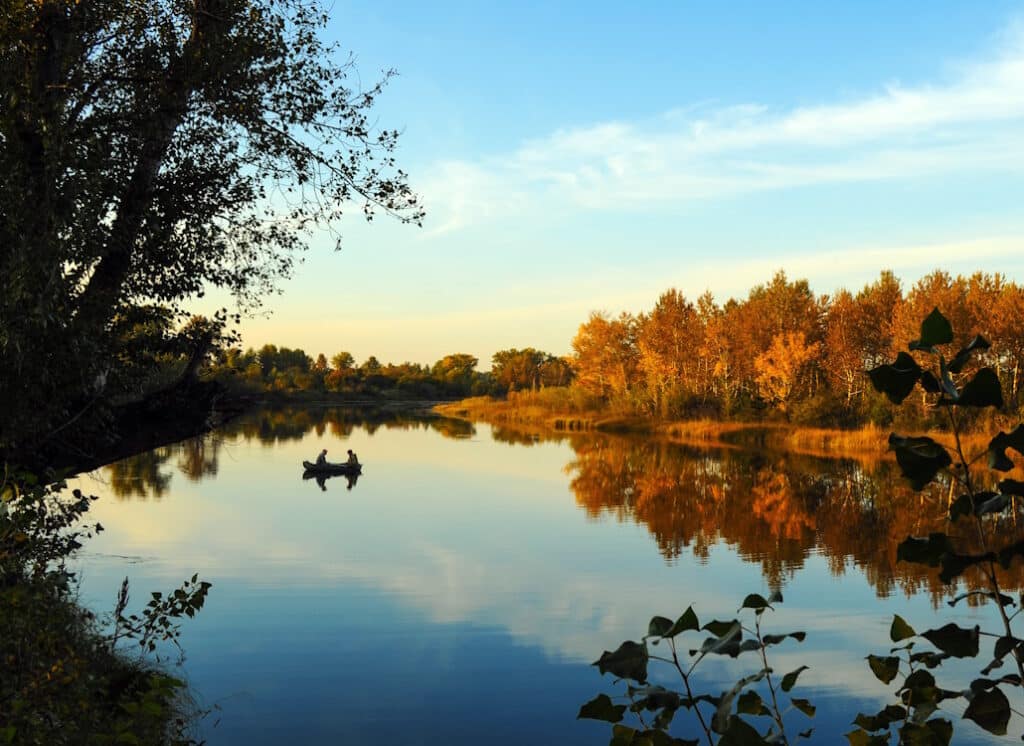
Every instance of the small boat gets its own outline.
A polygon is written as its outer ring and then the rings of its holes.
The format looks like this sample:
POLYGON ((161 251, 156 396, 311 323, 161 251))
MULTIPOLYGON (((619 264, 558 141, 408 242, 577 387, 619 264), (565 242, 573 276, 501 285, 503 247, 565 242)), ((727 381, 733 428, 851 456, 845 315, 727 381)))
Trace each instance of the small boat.
POLYGON ((302 463, 306 474, 315 475, 319 474, 326 475, 356 475, 361 474, 361 464, 335 463, 328 462, 323 464, 317 464, 313 462, 303 461, 302 463))

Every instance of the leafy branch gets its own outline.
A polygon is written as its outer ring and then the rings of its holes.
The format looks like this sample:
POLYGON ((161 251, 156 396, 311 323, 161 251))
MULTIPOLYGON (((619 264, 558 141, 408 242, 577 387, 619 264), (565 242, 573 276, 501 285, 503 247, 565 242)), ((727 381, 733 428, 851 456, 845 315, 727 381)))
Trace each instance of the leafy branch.
POLYGON ((784 717, 794 709, 812 718, 817 710, 808 700, 791 696, 784 710, 780 693, 789 694, 806 665, 785 674, 777 684, 767 658, 767 649, 790 638, 802 643, 806 635, 802 631, 779 634, 764 634, 761 626, 763 613, 782 601, 782 595, 776 592, 768 600, 757 594, 747 595, 738 611, 752 612, 754 625, 744 624, 738 617, 728 621, 714 620, 701 625, 692 605, 674 621, 661 615, 653 617, 641 642, 625 641, 614 651, 605 651, 595 664, 602 674, 609 673, 626 683, 626 694, 614 699, 603 692, 581 707, 577 718, 601 720, 613 724, 611 745, 616 746, 696 746, 704 741, 710 746, 743 746, 749 744, 789 744, 812 735, 813 729, 802 730, 793 739, 787 734, 784 717), (740 678, 731 688, 718 694, 695 693, 695 669, 709 656, 723 655, 735 658, 750 651, 758 653, 760 667, 740 678), (682 681, 683 690, 679 691, 648 682, 648 665, 652 660, 673 667, 682 681), (675 737, 670 732, 675 716, 681 708, 693 712, 700 730, 697 738, 675 737), (709 632, 699 647, 688 649, 691 662, 686 666, 680 658, 678 640, 685 632, 709 632), (763 735, 749 720, 767 716, 771 721, 763 735), (650 648, 667 642, 670 657, 653 654, 650 648), (640 728, 623 725, 628 710, 635 718, 640 728))
POLYGON ((1012 709, 1002 687, 1021 687, 1024 677, 1024 641, 1013 635, 1014 599, 1002 592, 997 567, 1008 568, 1016 557, 1024 555, 1024 539, 995 547, 998 517, 1015 507, 1015 498, 1024 495, 1024 483, 1011 479, 1000 479, 992 490, 980 486, 998 479, 990 473, 987 478, 971 471, 985 454, 990 472, 1007 472, 1016 467, 1006 450, 1024 455, 1024 426, 994 436, 983 453, 968 457, 963 444, 964 409, 1002 408, 1004 398, 996 371, 982 366, 962 385, 958 382, 975 352, 989 349, 989 343, 979 334, 947 360, 943 349, 955 340, 950 323, 936 307, 922 323, 920 335, 893 362, 868 371, 872 384, 895 404, 901 404, 918 385, 935 406, 945 410, 955 444, 950 449, 927 436, 890 435, 889 443, 902 473, 919 492, 944 473, 949 475, 951 490, 959 487, 963 492, 949 502, 948 517, 951 526, 964 520, 970 529, 967 535, 952 535, 940 530, 925 537, 908 537, 898 545, 897 559, 939 569, 939 579, 950 584, 973 567, 978 569, 986 587, 959 594, 948 603, 952 607, 969 597, 991 602, 997 610, 1001 628, 997 634, 950 624, 918 634, 899 615, 894 618, 890 633, 893 643, 904 643, 891 649, 888 656, 868 656, 868 663, 875 676, 887 685, 903 672, 904 680, 897 692, 902 704, 888 706, 874 716, 858 715, 855 724, 859 728, 846 736, 853 746, 889 743, 889 729, 898 724, 900 743, 949 743, 952 738, 952 722, 931 716, 943 700, 964 698, 969 702, 963 716, 995 735, 1006 735, 1012 709), (994 638, 992 660, 963 691, 942 689, 930 671, 949 658, 971 658, 979 656, 981 637, 994 638), (993 680, 987 677, 991 672, 1010 658, 1018 671, 993 680), (915 638, 923 638, 938 651, 914 652, 915 638), (931 367, 921 367, 911 352, 931 357, 931 367))

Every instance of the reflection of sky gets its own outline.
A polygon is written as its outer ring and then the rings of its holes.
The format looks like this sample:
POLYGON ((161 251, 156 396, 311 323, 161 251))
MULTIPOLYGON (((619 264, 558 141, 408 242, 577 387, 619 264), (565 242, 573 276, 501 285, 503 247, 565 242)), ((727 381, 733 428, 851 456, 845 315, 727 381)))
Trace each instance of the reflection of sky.
MULTIPOLYGON (((484 427, 474 439, 445 439, 433 431, 379 429, 371 436, 359 428, 345 441, 328 433, 270 446, 240 440, 223 444, 217 476, 195 484, 176 474, 164 499, 96 502, 94 512, 107 531, 90 542, 84 563, 86 599, 98 609, 110 608, 119 579, 128 573, 139 600, 196 572, 214 584, 206 610, 185 625, 186 671, 204 703, 221 705, 220 725, 208 733, 210 744, 300 742, 390 743, 538 743, 530 734, 545 732, 544 742, 600 743, 605 729, 573 720, 579 704, 612 685, 585 664, 625 639, 638 639, 652 614, 676 616, 692 602, 701 620, 731 618, 746 592, 767 592, 758 565, 742 561, 723 546, 713 547, 708 563, 664 560, 643 525, 587 519, 572 498, 563 466, 574 456, 566 444, 544 443, 526 447, 494 443, 484 427), (334 458, 353 446, 365 463, 364 475, 350 492, 342 479, 328 480, 326 493, 301 477, 300 462, 326 447, 334 458)), ((781 673, 808 664, 794 695, 811 697, 822 709, 815 721, 817 743, 835 742, 857 712, 887 703, 887 689, 871 676, 863 657, 888 652, 888 623, 897 611, 920 629, 939 625, 926 598, 880 600, 862 575, 852 570, 835 579, 823 559, 813 554, 786 587, 786 603, 765 619, 770 632, 807 630, 807 642, 774 648, 771 663, 781 673)), ((701 669, 717 688, 753 669, 753 658, 710 660, 701 669)), ((85 488, 102 495, 103 483, 86 479, 85 488)), ((958 744, 975 729, 969 724, 956 733, 958 744)))

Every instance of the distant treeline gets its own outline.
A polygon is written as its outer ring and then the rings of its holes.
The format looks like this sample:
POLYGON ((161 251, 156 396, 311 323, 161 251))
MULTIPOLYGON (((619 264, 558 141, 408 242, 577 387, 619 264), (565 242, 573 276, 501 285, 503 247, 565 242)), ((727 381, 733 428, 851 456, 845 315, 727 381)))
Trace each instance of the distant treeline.
MULTIPOLYGON (((530 348, 501 350, 492 357, 491 372, 477 372, 478 358, 468 354, 451 354, 429 366, 414 363, 382 364, 372 355, 359 366, 348 352, 312 357, 302 350, 266 345, 257 349, 222 351, 212 369, 213 376, 259 390, 287 391, 312 390, 438 398, 541 392, 539 396, 519 395, 515 399, 531 406, 665 419, 716 418, 778 418, 802 424, 837 426, 890 423, 894 409, 870 385, 864 371, 895 358, 920 332, 920 323, 936 306, 951 321, 961 346, 980 333, 993 345, 959 375, 967 379, 979 366, 992 366, 1001 379, 1009 411, 1019 411, 1024 345, 1024 289, 1000 275, 980 272, 965 278, 936 270, 906 290, 890 270, 856 293, 841 289, 833 295, 814 295, 806 280, 789 281, 784 271, 750 290, 746 298, 717 303, 710 291, 691 301, 675 288, 664 292, 650 311, 638 314, 594 312, 579 328, 567 358, 530 348)), ((933 412, 924 400, 900 409, 900 418, 928 425, 933 412)))
MULTIPOLYGON (((935 270, 905 291, 891 270, 855 293, 843 289, 830 296, 814 295, 806 280, 790 281, 781 270, 766 284, 759 284, 742 300, 731 299, 720 306, 709 292, 692 302, 676 289, 664 292, 650 312, 612 316, 595 312, 580 327, 572 343, 573 387, 589 394, 601 407, 619 412, 664 417, 771 415, 806 424, 853 425, 867 422, 888 423, 893 409, 871 387, 864 371, 894 358, 920 335, 920 322, 937 306, 959 335, 947 357, 979 333, 993 345, 960 375, 968 379, 979 366, 992 366, 1000 377, 1010 410, 1018 410, 1024 347, 1024 289, 999 274, 976 273, 966 278, 935 270)), ((922 420, 932 417, 926 402, 920 401, 908 416, 922 420)))
POLYGON ((568 385, 572 379, 571 362, 531 348, 503 350, 493 355, 491 372, 477 372, 478 358, 462 353, 448 355, 430 365, 407 362, 383 364, 373 355, 357 366, 354 356, 345 351, 335 354, 329 359, 321 352, 315 359, 304 351, 268 344, 258 349, 229 348, 221 353, 209 371, 214 378, 231 385, 257 391, 314 391, 348 393, 373 396, 382 395, 435 399, 485 395, 502 395, 513 389, 568 385))

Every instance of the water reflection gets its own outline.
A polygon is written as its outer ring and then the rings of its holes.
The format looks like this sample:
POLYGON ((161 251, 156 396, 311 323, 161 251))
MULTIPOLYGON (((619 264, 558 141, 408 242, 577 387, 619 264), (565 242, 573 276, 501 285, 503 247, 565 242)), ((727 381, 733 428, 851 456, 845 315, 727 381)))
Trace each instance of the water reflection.
MULTIPOLYGON (((940 589, 934 579, 895 562, 895 542, 908 532, 924 532, 944 515, 947 494, 918 495, 899 485, 886 462, 829 461, 760 449, 699 449, 639 438, 571 433, 562 438, 408 414, 372 413, 366 422, 353 410, 266 410, 197 441, 186 442, 107 467, 93 493, 120 490, 122 501, 97 500, 95 517, 109 529, 89 543, 82 596, 96 608, 108 607, 126 573, 140 590, 171 587, 197 570, 215 585, 208 607, 184 629, 190 680, 207 703, 223 707, 223 725, 204 734, 210 744, 305 743, 387 743, 522 744, 522 725, 544 722, 552 743, 607 743, 607 730, 574 720, 578 707, 603 687, 590 663, 600 651, 642 634, 652 614, 678 614, 691 602, 704 619, 732 614, 743 595, 784 583, 787 602, 773 618, 773 629, 807 630, 803 645, 779 648, 771 663, 786 671, 810 665, 801 682, 820 706, 815 743, 840 743, 855 711, 876 711, 888 695, 864 663, 864 655, 885 646, 892 612, 934 628, 950 619, 971 627, 984 614, 966 607, 934 613, 926 596, 905 601, 899 593, 940 589), (367 473, 349 499, 341 481, 325 482, 326 492, 301 478, 301 463, 326 447, 336 453, 351 447, 365 457, 367 473), (458 732, 424 732, 432 717, 442 728, 458 723, 458 732), (126 570, 123 556, 146 558, 126 570)), ((732 660, 707 670, 703 689, 719 691, 738 678, 732 660)))
MULTIPOLYGON (((780 590, 786 578, 801 568, 811 553, 824 555, 834 576, 843 576, 852 566, 863 572, 882 598, 898 590, 909 596, 926 591, 937 605, 952 589, 938 580, 938 570, 896 561, 897 544, 908 536, 944 530, 972 551, 980 551, 975 533, 948 522, 949 483, 918 494, 905 485, 893 462, 875 460, 825 459, 801 455, 734 449, 700 449, 647 439, 573 435, 571 442, 577 458, 566 466, 578 504, 594 517, 607 514, 646 525, 666 559, 675 560, 685 548, 698 558, 707 558, 710 548, 724 541, 746 560, 759 563, 770 589, 780 590)), ((994 535, 1008 541, 1014 536, 1021 503, 1015 500, 1014 509, 993 522, 994 535)), ((1020 588, 1024 579, 1019 562, 1000 577, 1005 587, 1020 588)), ((967 588, 987 587, 977 568, 962 579, 967 588)))
POLYGON ((347 490, 351 491, 358 481, 360 474, 336 474, 314 473, 307 471, 303 473, 302 478, 305 481, 313 479, 322 491, 327 491, 327 481, 333 478, 340 478, 345 480, 347 490))
MULTIPOLYGON (((947 519, 949 485, 940 483, 922 493, 913 492, 900 478, 893 462, 874 459, 831 459, 759 449, 693 447, 651 438, 587 433, 551 434, 498 426, 489 430, 495 442, 530 447, 554 440, 569 444, 575 456, 564 466, 577 504, 593 519, 611 518, 646 526, 664 559, 674 563, 686 552, 705 562, 713 548, 724 543, 745 561, 759 564, 768 587, 776 591, 814 555, 823 555, 833 576, 840 577, 853 570, 864 574, 879 596, 928 594, 936 606, 953 590, 938 580, 938 571, 896 561, 896 547, 904 537, 938 531, 957 532, 947 519)), ((378 430, 429 430, 451 439, 471 439, 478 433, 472 423, 423 413, 347 408, 301 409, 265 409, 208 435, 126 459, 104 468, 111 492, 120 499, 161 498, 169 491, 172 461, 189 482, 216 476, 224 444, 256 441, 266 446, 300 441, 311 432, 346 440, 359 428, 369 436, 378 430)), ((1013 536, 1022 506, 1016 499, 1013 508, 992 523, 997 539, 1013 536)), ((1024 588, 1024 575, 1019 562, 999 577, 1005 588, 1024 588)), ((967 590, 983 586, 976 567, 959 581, 967 590)), ((314 476, 318 488, 328 492, 327 476, 314 476)), ((968 550, 976 539, 973 534, 958 538, 968 550)), ((358 476, 345 477, 346 491, 355 488, 358 476)))
POLYGON ((119 499, 138 498, 145 499, 150 497, 158 499, 166 494, 171 482, 171 474, 163 469, 178 446, 176 445, 157 449, 128 458, 103 467, 109 484, 110 492, 119 499))

